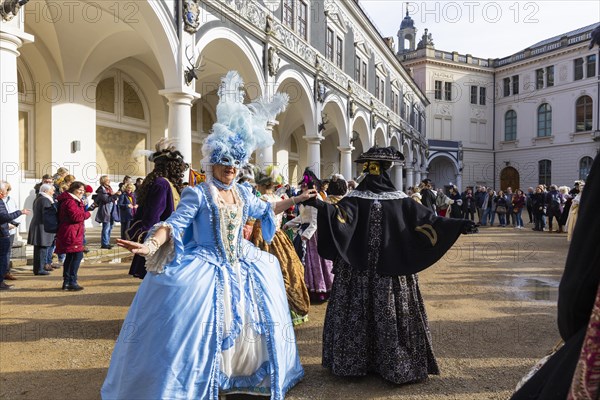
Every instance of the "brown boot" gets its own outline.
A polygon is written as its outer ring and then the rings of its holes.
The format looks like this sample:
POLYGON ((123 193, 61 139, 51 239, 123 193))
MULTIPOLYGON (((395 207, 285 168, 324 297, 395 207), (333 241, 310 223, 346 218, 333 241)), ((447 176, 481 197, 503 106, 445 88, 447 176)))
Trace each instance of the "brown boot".
POLYGON ((7 273, 4 277, 5 280, 17 280, 17 278, 13 275, 11 273, 7 273))

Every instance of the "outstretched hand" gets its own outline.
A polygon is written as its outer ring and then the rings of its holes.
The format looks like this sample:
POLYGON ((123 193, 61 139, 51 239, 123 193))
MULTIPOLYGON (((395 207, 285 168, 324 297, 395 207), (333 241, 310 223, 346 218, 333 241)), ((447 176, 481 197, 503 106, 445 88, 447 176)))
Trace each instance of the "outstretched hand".
POLYGON ((462 233, 465 234, 471 234, 478 233, 478 230, 479 224, 477 224, 473 221, 470 220, 466 220, 464 226, 463 224, 463 229, 462 233))
POLYGON ((132 253, 135 254, 142 256, 146 255, 150 253, 150 249, 145 245, 141 243, 119 239, 117 239, 117 245, 126 249, 132 253))
POLYGON ((306 202, 312 199, 316 199, 317 193, 316 189, 309 189, 297 196, 296 197, 297 201, 295 202, 306 204, 305 202, 306 202))
POLYGON ((302 204, 305 206, 309 206, 314 207, 318 209, 319 207, 323 205, 323 201, 322 201, 317 197, 317 193, 315 189, 314 194, 315 195, 311 195, 308 199, 303 201, 302 204))

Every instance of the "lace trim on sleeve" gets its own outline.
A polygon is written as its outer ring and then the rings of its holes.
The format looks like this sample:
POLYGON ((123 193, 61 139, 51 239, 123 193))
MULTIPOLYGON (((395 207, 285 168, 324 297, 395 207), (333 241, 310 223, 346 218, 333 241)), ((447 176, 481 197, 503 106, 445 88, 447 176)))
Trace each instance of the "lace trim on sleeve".
POLYGON ((147 236, 144 244, 147 245, 154 235, 158 228, 164 227, 167 228, 168 240, 161 245, 155 253, 146 259, 145 267, 148 272, 159 273, 163 273, 165 265, 170 263, 174 260, 176 251, 175 250, 175 239, 173 235, 173 227, 168 222, 160 222, 155 224, 147 236))

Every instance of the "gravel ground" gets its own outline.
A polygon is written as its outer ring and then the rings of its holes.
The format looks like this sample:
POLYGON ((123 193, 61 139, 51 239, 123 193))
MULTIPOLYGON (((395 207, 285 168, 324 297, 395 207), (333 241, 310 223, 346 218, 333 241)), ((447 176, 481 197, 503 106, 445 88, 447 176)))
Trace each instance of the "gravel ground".
MULTIPOLYGON (((310 321, 296 329, 298 345, 306 376, 288 395, 288 399, 507 399, 518 381, 532 365, 552 348, 559 338, 556 326, 556 309, 557 289, 568 248, 565 235, 497 227, 481 229, 481 234, 462 236, 448 254, 434 266, 419 275, 441 374, 423 383, 400 386, 389 384, 376 376, 353 379, 336 378, 320 366, 322 329, 326 305, 315 305, 311 308, 310 321)), ((0 293, 0 399, 99 399, 99 392, 121 324, 139 284, 138 280, 128 277, 128 263, 83 264, 80 270, 80 282, 86 289, 81 292, 64 292, 60 290, 62 269, 47 277, 33 276, 29 267, 16 269, 16 289, 0 293)), ((229 396, 238 400, 243 396, 229 396)))

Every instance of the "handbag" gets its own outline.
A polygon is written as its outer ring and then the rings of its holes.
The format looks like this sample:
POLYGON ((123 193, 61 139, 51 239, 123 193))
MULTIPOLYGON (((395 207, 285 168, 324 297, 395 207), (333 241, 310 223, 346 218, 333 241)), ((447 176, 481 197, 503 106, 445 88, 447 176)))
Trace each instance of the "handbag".
POLYGON ((111 212, 111 216, 113 221, 116 222, 121 222, 120 212, 120 208, 115 201, 114 203, 113 201, 113 206, 111 212))
POLYGON ((506 214, 507 210, 508 209, 504 206, 500 205, 501 206, 497 206, 496 211, 499 214, 506 214))

